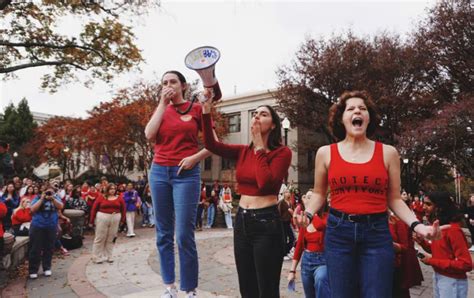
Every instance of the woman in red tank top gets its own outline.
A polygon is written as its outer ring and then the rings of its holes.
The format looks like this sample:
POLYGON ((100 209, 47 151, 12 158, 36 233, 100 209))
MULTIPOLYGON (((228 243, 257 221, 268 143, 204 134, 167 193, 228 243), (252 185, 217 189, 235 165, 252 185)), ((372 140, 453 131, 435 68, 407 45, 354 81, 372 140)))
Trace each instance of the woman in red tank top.
POLYGON ((308 193, 310 200, 304 214, 295 214, 295 219, 299 225, 306 226, 314 213, 325 204, 327 189, 330 188, 331 206, 328 218, 325 239, 325 248, 329 281, 333 297, 355 297, 358 292, 360 297, 391 297, 394 253, 388 224, 387 207, 393 210, 398 217, 420 235, 432 239, 440 236, 439 222, 435 222, 432 227, 421 224, 400 197, 400 158, 397 151, 394 147, 373 141, 368 138, 374 133, 380 119, 375 110, 375 106, 369 94, 364 91, 343 92, 337 103, 330 108, 329 125, 333 135, 341 142, 321 147, 317 152, 315 164, 315 181, 314 190, 308 193))

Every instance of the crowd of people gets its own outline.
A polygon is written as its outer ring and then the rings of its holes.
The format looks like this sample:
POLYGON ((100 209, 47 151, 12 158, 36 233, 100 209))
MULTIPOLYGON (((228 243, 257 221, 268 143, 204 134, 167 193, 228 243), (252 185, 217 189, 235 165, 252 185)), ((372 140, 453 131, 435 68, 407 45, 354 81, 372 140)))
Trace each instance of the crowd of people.
POLYGON ((320 148, 316 154, 314 187, 303 195, 293 183, 285 185, 292 156, 291 150, 282 144, 280 117, 270 105, 257 106, 251 120, 250 144, 227 144, 218 140, 212 118, 212 93, 208 88, 203 92, 207 100, 199 104, 184 100, 188 85, 183 75, 175 70, 163 74, 158 104, 145 129, 146 137, 155 143, 153 161, 147 182, 141 178, 137 183, 115 184, 103 179, 96 185, 50 182, 38 184, 28 179, 15 178, 2 189, 0 207, 3 230, 30 237, 30 277, 35 279, 41 262, 45 276, 51 276, 51 256, 55 246, 65 252, 64 241, 77 235, 67 215, 69 209, 82 211, 87 221, 81 226, 95 227, 93 258, 94 263, 113 262, 113 247, 119 231, 126 230, 129 238, 135 237, 134 223, 136 214, 141 213, 143 227, 155 227, 157 248, 165 291, 162 298, 177 298, 175 266, 175 237, 178 250, 180 273, 180 290, 185 292, 187 297, 197 297, 199 265, 194 231, 215 226, 217 210, 221 209, 227 228, 233 230, 234 253, 241 297, 279 297, 283 261, 292 260, 288 276, 288 290, 294 290, 297 266, 301 263, 301 276, 305 297, 410 297, 409 289, 424 280, 418 259, 434 268, 433 286, 435 297, 467 297, 467 272, 472 271, 472 263, 467 240, 460 227, 466 224, 474 238, 474 194, 470 199, 470 205, 461 211, 447 192, 420 193, 412 197, 400 188, 400 158, 395 147, 371 140, 379 121, 375 105, 366 91, 344 92, 329 112, 329 128, 338 142, 320 148), (210 186, 203 184, 200 174, 200 162, 213 153, 236 162, 236 177, 238 189, 216 181, 210 186), (205 148, 199 149, 198 132, 203 134, 205 148))

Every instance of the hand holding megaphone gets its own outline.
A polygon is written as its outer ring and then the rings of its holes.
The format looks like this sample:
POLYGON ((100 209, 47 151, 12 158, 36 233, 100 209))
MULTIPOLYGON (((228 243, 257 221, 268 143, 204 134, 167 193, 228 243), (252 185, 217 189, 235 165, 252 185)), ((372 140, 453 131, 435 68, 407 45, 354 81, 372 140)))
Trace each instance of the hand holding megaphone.
POLYGON ((200 101, 202 106, 202 110, 203 114, 207 114, 211 112, 212 108, 212 101, 213 103, 212 96, 212 90, 207 88, 205 88, 198 96, 199 101, 200 101))

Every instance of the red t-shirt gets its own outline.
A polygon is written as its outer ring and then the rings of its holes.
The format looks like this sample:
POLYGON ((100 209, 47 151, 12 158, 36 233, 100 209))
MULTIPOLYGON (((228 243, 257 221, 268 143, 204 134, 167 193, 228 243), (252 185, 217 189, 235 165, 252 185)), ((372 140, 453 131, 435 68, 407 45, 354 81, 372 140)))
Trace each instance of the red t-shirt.
POLYGON ((327 220, 327 214, 324 214, 322 218, 316 215, 313 218, 312 223, 316 230, 317 231, 312 232, 308 232, 306 228, 300 228, 299 230, 297 242, 295 248, 293 259, 299 261, 304 250, 307 250, 313 252, 324 252, 324 239, 327 220))
POLYGON ((383 144, 376 141, 374 153, 371 160, 365 163, 351 163, 346 161, 340 156, 337 144, 330 144, 330 150, 331 158, 328 173, 328 181, 330 189, 331 203, 331 207, 347 214, 368 214, 386 212, 387 208, 388 173, 385 167, 383 157, 383 144))
MULTIPOLYGON (((176 106, 170 104, 165 110, 161 124, 157 133, 154 149, 154 162, 163 166, 177 166, 182 159, 198 152, 198 131, 201 130, 201 114, 202 108, 200 104, 194 104, 190 111, 184 115, 179 114, 176 110, 176 106)), ((183 111, 187 109, 191 103, 186 102, 178 106, 179 110, 183 111)))
POLYGON ((29 207, 24 209, 19 209, 15 212, 13 213, 12 218, 12 225, 19 225, 26 222, 31 222, 32 218, 32 215, 29 207))
POLYGON ((423 246, 428 252, 431 248, 432 258, 428 259, 427 263, 433 267, 434 271, 442 275, 458 279, 466 279, 467 277, 466 272, 472 271, 472 261, 466 238, 461 228, 459 223, 450 223, 451 227, 442 231, 442 238, 438 240, 433 240, 429 246, 427 242, 423 246))
POLYGON ((225 158, 237 160, 236 167, 236 179, 238 183, 239 192, 244 195, 262 196, 267 195, 278 195, 283 180, 286 176, 291 162, 292 151, 286 146, 281 146, 267 153, 261 150, 255 154, 253 149, 248 145, 231 145, 222 143, 215 140, 212 129, 212 122, 210 114, 203 114, 203 127, 205 147, 212 152, 225 158))
POLYGON ((113 200, 109 200, 101 196, 96 199, 91 211, 90 218, 90 224, 94 224, 95 219, 97 212, 108 213, 106 214, 121 213, 121 222, 124 222, 126 217, 126 206, 124 200, 120 196, 113 200))

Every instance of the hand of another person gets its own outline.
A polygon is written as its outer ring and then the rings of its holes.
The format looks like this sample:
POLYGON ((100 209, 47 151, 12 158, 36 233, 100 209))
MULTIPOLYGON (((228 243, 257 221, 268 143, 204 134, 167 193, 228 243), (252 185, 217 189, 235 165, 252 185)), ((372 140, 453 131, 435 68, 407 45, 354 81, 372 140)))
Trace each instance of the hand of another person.
POLYGON ((426 239, 431 240, 436 240, 441 238, 441 231, 450 227, 450 225, 447 225, 439 226, 439 220, 437 220, 430 226, 420 224, 415 227, 415 232, 422 236, 426 239))
POLYGON ((307 227, 309 224, 310 223, 308 218, 301 209, 301 206, 297 206, 293 214, 293 221, 296 226, 301 227, 307 227))
POLYGON ((429 265, 428 262, 428 260, 432 258, 432 255, 428 253, 424 252, 419 252, 419 254, 423 254, 424 256, 424 257, 420 259, 423 263, 429 265))
POLYGON ((296 276, 296 274, 292 272, 289 272, 287 279, 288 281, 295 280, 296 276))
POLYGON ((203 115, 204 114, 208 114, 211 112, 212 108, 212 92, 210 89, 206 88, 205 88, 201 95, 202 96, 208 100, 201 102, 203 115))

